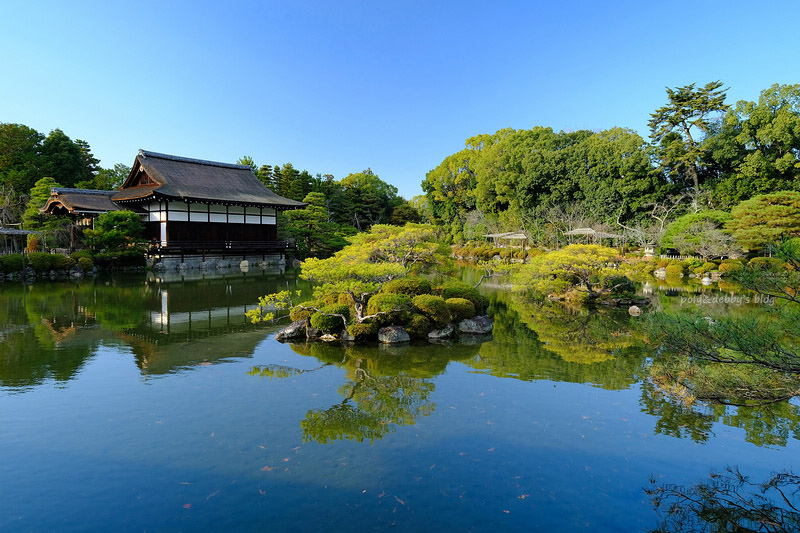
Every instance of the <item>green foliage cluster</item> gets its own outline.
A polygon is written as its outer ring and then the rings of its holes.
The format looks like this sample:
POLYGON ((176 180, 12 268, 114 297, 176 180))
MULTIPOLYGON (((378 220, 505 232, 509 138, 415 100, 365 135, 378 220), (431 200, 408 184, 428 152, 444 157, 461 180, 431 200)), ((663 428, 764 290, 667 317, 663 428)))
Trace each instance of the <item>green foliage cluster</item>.
POLYGON ((733 208, 731 212, 731 219, 726 226, 740 245, 749 249, 762 249, 785 238, 800 236, 800 192, 788 191, 783 191, 767 194, 759 195, 742 202, 733 208))
POLYGON ((96 250, 119 251, 127 249, 143 241, 144 225, 138 215, 132 211, 124 210, 106 212, 98 216, 94 223, 94 229, 84 229, 84 235, 89 245, 96 250))
MULTIPOLYGON (((754 196, 783 191, 798 191, 797 175, 800 168, 800 85, 775 85, 761 92, 757 102, 741 101, 732 106, 725 102, 726 89, 719 80, 700 86, 693 84, 667 89, 667 103, 650 115, 650 143, 632 131, 620 128, 603 131, 554 132, 551 128, 537 126, 528 130, 503 129, 467 139, 463 150, 448 156, 426 175, 422 185, 429 217, 447 231, 450 242, 461 242, 489 232, 526 230, 534 244, 553 249, 564 243, 563 232, 580 227, 623 224, 629 230, 627 234, 641 244, 658 241, 666 224, 688 211, 694 214, 708 206, 725 211, 754 196)), ((739 246, 751 248, 794 231, 761 231, 769 225, 753 228, 754 237, 740 236, 717 221, 698 216, 678 233, 689 240, 675 242, 672 235, 665 246, 687 246, 683 252, 712 257, 729 254, 716 252, 731 248, 733 235, 739 246), (697 250, 698 243, 711 241, 710 250, 697 250)), ((482 252, 459 246, 454 252, 460 256, 480 257, 482 252)))
POLYGON ((440 328, 445 326, 452 321, 450 310, 444 298, 430 294, 428 295, 419 295, 413 298, 413 307, 430 320, 433 325, 440 328))
POLYGON ((617 250, 599 245, 587 245, 576 244, 532 258, 530 263, 522 266, 512 279, 519 288, 541 295, 562 295, 580 288, 591 297, 597 288, 601 288, 604 280, 610 277, 618 276, 620 259, 617 250))
POLYGON ((350 307, 345 304, 333 304, 322 306, 318 311, 311 314, 310 319, 311 326, 324 332, 329 333, 338 333, 345 329, 347 323, 350 319, 350 307))
POLYGON ((457 322, 466 319, 474 317, 476 314, 475 306, 472 301, 464 298, 447 298, 445 302, 453 320, 457 322))
POLYGON ((489 304, 488 299, 484 296, 474 287, 460 281, 450 281, 437 288, 445 300, 453 298, 459 298, 469 300, 474 306, 475 310, 478 314, 482 314, 487 308, 489 304))
POLYGON ((0 255, 0 267, 2 270, 3 274, 8 274, 20 272, 23 268, 24 260, 22 253, 13 253, 15 254, 0 255))
POLYGON ((367 315, 374 316, 373 320, 380 324, 386 325, 391 324, 402 324, 407 321, 412 304, 411 296, 403 294, 378 293, 369 298, 367 309, 367 315))
POLYGON ((517 253, 522 254, 522 259, 526 255, 521 250, 517 252, 508 249, 498 248, 484 244, 478 244, 468 243, 462 246, 454 246, 452 249, 453 255, 464 258, 470 258, 476 260, 489 260, 496 256, 505 257, 512 256, 516 257, 517 253))
POLYGON ((677 277, 683 277, 686 273, 685 266, 680 263, 670 263, 666 268, 666 276, 674 278, 677 277))
POLYGON ((381 291, 385 293, 406 295, 411 297, 423 294, 430 294, 433 289, 432 285, 429 280, 418 276, 406 276, 408 277, 399 278, 389 281, 383 285, 381 291))

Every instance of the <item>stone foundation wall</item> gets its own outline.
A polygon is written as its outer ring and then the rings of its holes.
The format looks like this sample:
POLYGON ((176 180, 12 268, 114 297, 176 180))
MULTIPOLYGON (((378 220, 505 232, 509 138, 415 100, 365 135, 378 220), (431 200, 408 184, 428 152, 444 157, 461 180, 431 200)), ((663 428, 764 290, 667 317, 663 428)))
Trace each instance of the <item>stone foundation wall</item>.
POLYGON ((252 269, 264 269, 278 267, 282 269, 285 268, 285 256, 279 252, 271 254, 249 254, 244 257, 218 254, 219 255, 206 254, 205 256, 198 254, 179 256, 153 256, 147 258, 147 265, 155 271, 200 270, 228 269, 237 267, 243 270, 252 269))

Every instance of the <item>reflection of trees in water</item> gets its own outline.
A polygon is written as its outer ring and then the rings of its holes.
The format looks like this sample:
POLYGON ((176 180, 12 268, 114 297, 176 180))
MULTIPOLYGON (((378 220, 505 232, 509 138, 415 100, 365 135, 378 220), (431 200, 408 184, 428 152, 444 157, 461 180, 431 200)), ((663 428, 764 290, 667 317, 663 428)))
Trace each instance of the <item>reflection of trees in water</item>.
POLYGON ((657 418, 655 429, 655 433, 668 435, 678 438, 689 438, 696 442, 706 442, 713 432, 712 428, 714 423, 719 423, 744 430, 747 441, 758 446, 786 446, 790 438, 800 439, 800 407, 788 402, 781 402, 759 406, 742 406, 708 405, 696 404, 689 406, 664 397, 649 380, 642 383, 640 404, 644 412, 657 418))
POLYGON ((650 488, 645 488, 662 520, 654 532, 677 532, 698 531, 721 532, 767 532, 786 533, 800 531, 800 477, 789 472, 774 473, 762 483, 753 482, 736 468, 729 468, 724 472, 711 474, 708 480, 689 487, 669 484, 659 484, 652 478, 650 488))
POLYGON ((326 409, 311 409, 301 423, 304 442, 315 441, 323 444, 344 439, 360 441, 367 440, 371 442, 395 431, 398 426, 413 425, 418 417, 430 415, 436 405, 428 400, 435 387, 432 381, 407 375, 403 373, 384 375, 368 370, 369 362, 357 357, 347 368, 347 381, 337 390, 344 398, 341 402, 326 409))
POLYGON ((644 355, 628 322, 629 318, 626 313, 611 309, 585 310, 570 310, 558 304, 528 302, 514 295, 497 294, 493 300, 491 310, 495 321, 494 340, 481 346, 479 359, 468 363, 475 368, 488 370, 492 375, 528 380, 545 379, 578 383, 588 383, 608 389, 617 390, 626 388, 637 382, 645 364, 644 355))
POLYGON ((266 365, 252 368, 250 375, 279 379, 316 371, 333 364, 345 370, 345 382, 337 389, 343 400, 329 407, 309 410, 300 424, 303 432, 303 440, 329 443, 337 440, 374 441, 396 431, 399 426, 413 425, 419 417, 431 414, 436 407, 430 398, 436 386, 431 378, 443 372, 451 360, 463 360, 475 358, 480 347, 476 345, 455 344, 451 345, 410 345, 396 347, 363 345, 342 346, 338 344, 310 343, 292 344, 291 348, 300 355, 316 357, 324 365, 308 370, 280 365, 266 365))

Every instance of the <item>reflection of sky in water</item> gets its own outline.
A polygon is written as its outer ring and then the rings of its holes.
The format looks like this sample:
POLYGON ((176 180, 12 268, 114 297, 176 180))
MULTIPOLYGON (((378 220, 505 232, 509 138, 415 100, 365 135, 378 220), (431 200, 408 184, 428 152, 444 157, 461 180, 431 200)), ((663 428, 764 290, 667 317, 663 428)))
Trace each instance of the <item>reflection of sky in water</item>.
POLYGON ((275 343, 271 329, 247 327, 240 310, 265 292, 294 283, 293 278, 249 278, 244 281, 195 280, 146 285, 125 281, 58 287, 41 284, 23 294, 8 285, 0 288, 3 316, 0 362, 2 421, 0 428, 0 489, 4 495, 0 527, 7 530, 119 529, 354 530, 394 526, 402 530, 535 529, 605 531, 640 530, 655 526, 655 517, 643 490, 651 473, 670 483, 693 483, 707 477, 710 469, 734 465, 758 479, 797 462, 797 404, 753 412, 729 407, 686 411, 665 402, 640 382, 646 355, 628 330, 625 313, 559 314, 500 298, 491 306, 497 323, 492 340, 478 345, 415 346, 394 350, 314 344, 294 346, 275 343))

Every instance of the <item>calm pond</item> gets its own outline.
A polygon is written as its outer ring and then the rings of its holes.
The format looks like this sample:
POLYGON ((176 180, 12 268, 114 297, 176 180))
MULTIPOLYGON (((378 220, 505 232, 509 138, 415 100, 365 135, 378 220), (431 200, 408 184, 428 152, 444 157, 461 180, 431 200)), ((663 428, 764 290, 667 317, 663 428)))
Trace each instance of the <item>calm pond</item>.
MULTIPOLYGON (((648 353, 641 348, 627 312, 566 312, 516 301, 504 291, 487 289, 495 324, 494 336, 456 345, 413 345, 399 348, 277 343, 273 337, 278 327, 250 326, 243 316, 260 295, 285 288, 311 290, 293 274, 251 272, 205 277, 198 274, 161 279, 148 275, 110 277, 71 283, 0 283, 0 529, 5 531, 326 530, 356 531, 394 527, 402 531, 574 530, 597 531, 645 531, 659 524, 648 494, 651 476, 663 484, 691 485, 708 479, 710 472, 734 465, 757 481, 800 463, 800 410, 794 401, 763 408, 705 407, 685 408, 663 400, 645 379, 648 353)), ((657 305, 667 308, 681 304, 684 287, 647 286, 657 305)), ((741 305, 694 298, 685 305, 741 305)))

